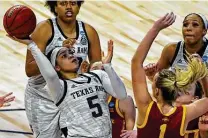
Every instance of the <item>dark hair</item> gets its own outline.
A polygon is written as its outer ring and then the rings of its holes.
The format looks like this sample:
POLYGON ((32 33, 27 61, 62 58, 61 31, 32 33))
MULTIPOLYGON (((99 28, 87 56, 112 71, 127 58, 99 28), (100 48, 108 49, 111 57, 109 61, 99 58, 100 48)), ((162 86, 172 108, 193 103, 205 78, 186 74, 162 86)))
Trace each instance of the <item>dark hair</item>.
POLYGON ((203 24, 203 29, 206 29, 205 24, 206 26, 206 24, 202 18, 201 15, 200 15, 196 13, 191 13, 187 15, 186 15, 183 21, 184 22, 188 16, 193 15, 197 15, 199 17, 203 24))
POLYGON ((197 96, 199 99, 202 98, 203 93, 203 89, 201 83, 197 81, 196 86, 195 92, 194 96, 197 96))
MULTIPOLYGON (((55 6, 57 6, 57 1, 46 0, 45 5, 47 8, 48 6, 50 10, 56 17, 57 15, 57 13, 55 11, 55 6)), ((84 2, 84 0, 77 0, 77 4, 80 8, 81 6, 84 2)))

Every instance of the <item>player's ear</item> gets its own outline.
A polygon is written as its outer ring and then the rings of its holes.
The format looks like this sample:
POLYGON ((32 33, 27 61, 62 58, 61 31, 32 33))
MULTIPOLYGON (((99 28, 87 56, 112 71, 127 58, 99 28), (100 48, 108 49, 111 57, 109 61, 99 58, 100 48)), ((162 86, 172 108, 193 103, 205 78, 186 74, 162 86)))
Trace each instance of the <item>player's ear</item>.
POLYGON ((61 69, 60 67, 56 65, 55 68, 55 70, 59 72, 61 69))

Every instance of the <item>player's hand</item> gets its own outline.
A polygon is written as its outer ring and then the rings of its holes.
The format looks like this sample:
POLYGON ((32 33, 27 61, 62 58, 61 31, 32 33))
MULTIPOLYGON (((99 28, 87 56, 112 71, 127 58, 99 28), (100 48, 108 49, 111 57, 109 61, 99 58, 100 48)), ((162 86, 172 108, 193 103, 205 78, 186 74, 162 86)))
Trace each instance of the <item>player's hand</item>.
POLYGON ((82 74, 88 72, 90 65, 87 61, 83 61, 80 66, 80 70, 82 74))
POLYGON ((135 130, 122 130, 121 133, 120 137, 123 138, 137 138, 137 131, 135 130))
POLYGON ((75 43, 76 43, 76 39, 73 39, 69 38, 65 40, 64 39, 63 44, 62 42, 63 47, 72 48, 75 43))
POLYGON ((23 44, 28 45, 33 42, 31 39, 19 39, 14 36, 11 36, 7 34, 6 36, 12 39, 13 40, 23 44))
POLYGON ((10 102, 14 101, 15 97, 16 96, 12 96, 13 93, 11 92, 1 97, 0 98, 0 107, 3 107, 10 106, 10 102))
POLYGON ((154 76, 157 72, 157 64, 155 63, 150 63, 145 66, 144 67, 145 72, 146 76, 149 76, 147 77, 153 76, 154 78, 154 76))
POLYGON ((203 115, 203 116, 199 118, 198 126, 200 131, 208 131, 208 114, 207 114, 203 115))
POLYGON ((158 30, 159 31, 163 29, 168 27, 174 23, 176 18, 176 14, 175 16, 173 12, 169 13, 166 14, 166 15, 162 17, 154 23, 153 28, 158 30))
POLYGON ((113 45, 113 41, 111 40, 109 40, 108 43, 108 52, 106 57, 104 57, 104 52, 102 52, 103 59, 102 60, 103 65, 104 64, 111 63, 111 62, 113 55, 113 47, 114 49, 113 45))
POLYGON ((102 70, 103 68, 103 64, 100 60, 100 62, 96 62, 92 64, 90 70, 102 70))

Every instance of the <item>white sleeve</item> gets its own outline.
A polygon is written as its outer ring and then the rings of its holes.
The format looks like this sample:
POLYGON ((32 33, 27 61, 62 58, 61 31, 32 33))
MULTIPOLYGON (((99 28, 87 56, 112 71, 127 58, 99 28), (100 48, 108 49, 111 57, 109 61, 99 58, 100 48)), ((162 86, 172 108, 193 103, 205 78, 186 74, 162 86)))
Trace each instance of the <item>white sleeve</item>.
POLYGON ((111 95, 116 98, 121 99, 123 99, 127 97, 126 89, 123 82, 121 80, 114 70, 111 66, 110 64, 103 64, 105 72, 103 72, 101 78, 102 76, 101 80, 103 84, 104 89, 111 95))
POLYGON ((40 50, 34 42, 33 42, 28 45, 28 48, 31 52, 38 66, 42 76, 43 76, 46 82, 49 89, 50 94, 52 97, 54 102, 56 103, 60 100, 63 95, 64 90, 63 83, 61 83, 56 71, 54 69, 50 62, 47 58, 40 50))

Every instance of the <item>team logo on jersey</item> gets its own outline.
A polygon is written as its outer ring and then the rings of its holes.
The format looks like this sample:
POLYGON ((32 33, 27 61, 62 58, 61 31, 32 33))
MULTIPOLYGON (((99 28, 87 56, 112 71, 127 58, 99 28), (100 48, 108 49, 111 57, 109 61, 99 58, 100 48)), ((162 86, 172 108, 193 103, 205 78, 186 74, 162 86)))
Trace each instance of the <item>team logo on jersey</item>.
POLYGON ((176 62, 178 63, 182 63, 182 60, 180 59, 176 62))
POLYGON ((202 56, 202 61, 206 63, 208 60, 208 56, 207 55, 203 55, 205 56, 202 56))
POLYGON ((98 82, 97 78, 93 78, 96 83, 98 83, 98 82))
POLYGON ((162 119, 163 123, 168 123, 169 121, 168 117, 165 117, 162 119))
POLYGON ((85 36, 82 36, 81 39, 80 43, 83 45, 87 45, 87 40, 85 36))
POLYGON ((71 87, 72 88, 78 87, 77 86, 73 84, 71 87))
POLYGON ((80 34, 83 35, 86 33, 84 31, 80 31, 80 34))
POLYGON ((109 104, 109 108, 111 108, 115 106, 115 103, 114 102, 110 102, 109 104))

